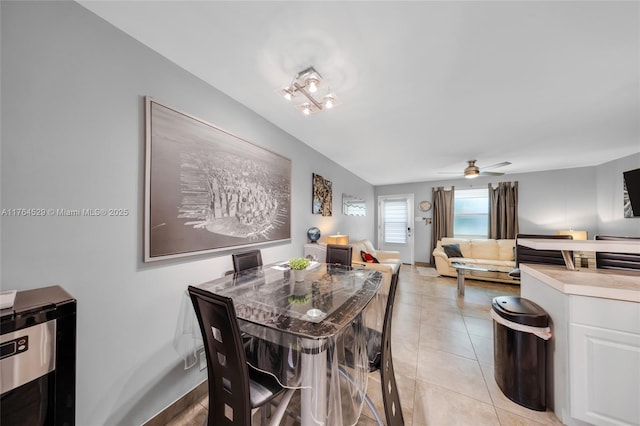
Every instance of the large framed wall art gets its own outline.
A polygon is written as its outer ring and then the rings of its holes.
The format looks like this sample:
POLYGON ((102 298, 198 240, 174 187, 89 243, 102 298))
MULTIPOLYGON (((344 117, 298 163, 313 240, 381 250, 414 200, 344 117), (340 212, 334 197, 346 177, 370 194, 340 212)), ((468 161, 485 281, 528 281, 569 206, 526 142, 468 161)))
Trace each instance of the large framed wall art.
POLYGON ((640 217, 640 168, 623 172, 623 198, 624 218, 636 218, 640 217))
POLYGON ((144 262, 182 257, 282 241, 290 241, 291 189, 291 160, 233 135, 204 121, 162 104, 148 96, 145 100, 146 130, 145 209, 145 233, 144 262))

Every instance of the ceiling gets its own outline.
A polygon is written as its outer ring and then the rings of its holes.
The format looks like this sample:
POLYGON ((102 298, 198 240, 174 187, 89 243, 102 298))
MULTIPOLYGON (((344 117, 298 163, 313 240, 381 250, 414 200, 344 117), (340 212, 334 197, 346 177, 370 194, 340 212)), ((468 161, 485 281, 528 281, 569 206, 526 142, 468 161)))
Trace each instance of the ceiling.
POLYGON ((411 1, 407 2, 359 1, 318 2, 312 1, 205 1, 181 2, 159 1, 79 1, 79 3, 154 50, 231 97, 373 185, 442 180, 461 177, 468 160, 476 159, 480 168, 508 160, 513 164, 495 170, 508 174, 596 165, 640 151, 640 2, 411 1), (274 91, 289 84, 297 73, 312 64, 339 97, 340 106, 306 117, 274 91))

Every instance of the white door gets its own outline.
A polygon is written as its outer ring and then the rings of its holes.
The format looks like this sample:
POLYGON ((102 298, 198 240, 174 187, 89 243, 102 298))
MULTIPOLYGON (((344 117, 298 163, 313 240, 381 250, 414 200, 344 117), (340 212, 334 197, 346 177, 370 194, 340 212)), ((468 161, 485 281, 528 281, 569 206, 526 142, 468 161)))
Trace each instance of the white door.
POLYGON ((413 194, 406 194, 402 195, 390 195, 378 197, 378 249, 383 250, 388 250, 399 251, 402 263, 409 264, 414 264, 414 229, 413 194))

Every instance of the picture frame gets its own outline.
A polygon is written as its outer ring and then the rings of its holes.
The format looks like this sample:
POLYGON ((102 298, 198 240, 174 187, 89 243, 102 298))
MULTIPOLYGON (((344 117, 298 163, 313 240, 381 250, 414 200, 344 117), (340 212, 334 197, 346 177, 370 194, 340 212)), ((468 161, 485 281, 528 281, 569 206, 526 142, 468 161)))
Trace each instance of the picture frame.
POLYGON ((291 240, 291 181, 292 163, 290 159, 238 137, 205 121, 170 107, 150 97, 145 97, 145 188, 144 263, 217 252, 291 240))
POLYGON ((332 216, 332 182, 322 177, 321 175, 313 173, 312 178, 313 191, 312 196, 312 214, 320 214, 323 216, 332 216))

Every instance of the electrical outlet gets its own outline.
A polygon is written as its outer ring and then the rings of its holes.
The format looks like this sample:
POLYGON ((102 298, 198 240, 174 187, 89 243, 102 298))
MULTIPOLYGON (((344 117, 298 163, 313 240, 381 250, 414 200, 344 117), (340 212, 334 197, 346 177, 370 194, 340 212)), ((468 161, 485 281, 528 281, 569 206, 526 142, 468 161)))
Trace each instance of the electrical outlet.
POLYGON ((206 369, 207 368, 207 364, 206 355, 204 349, 203 349, 198 352, 199 362, 199 370, 202 371, 206 369))

